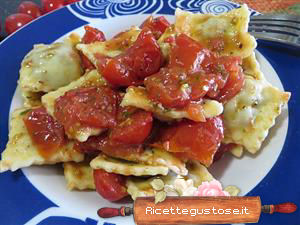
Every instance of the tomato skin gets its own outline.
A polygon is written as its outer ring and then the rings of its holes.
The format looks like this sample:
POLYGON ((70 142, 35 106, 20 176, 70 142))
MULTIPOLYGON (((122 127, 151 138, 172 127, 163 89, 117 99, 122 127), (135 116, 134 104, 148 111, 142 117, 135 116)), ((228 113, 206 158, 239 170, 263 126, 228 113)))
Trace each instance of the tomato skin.
POLYGON ((222 38, 214 38, 210 40, 209 43, 210 49, 215 52, 219 52, 224 50, 224 44, 225 46, 224 39, 222 38))
POLYGON ((213 158, 221 142, 224 137, 224 133, 223 122, 220 116, 209 119, 204 122, 183 121, 172 125, 162 131, 161 138, 161 143, 164 148, 168 151, 174 152, 180 156, 180 157, 199 160, 200 162, 208 167, 213 162, 213 158))
MULTIPOLYGON (((199 101, 205 96, 218 100, 224 103, 237 94, 243 86, 244 78, 240 64, 242 60, 238 57, 224 56, 219 58, 216 54, 205 48, 200 44, 184 34, 180 34, 175 39, 174 43, 171 43, 171 50, 169 63, 167 67, 162 69, 157 73, 146 78, 144 82, 146 88, 149 96, 153 101, 161 103, 164 106, 168 108, 179 108, 188 107, 191 101, 199 101)), ((197 121, 202 121, 202 116, 200 110, 196 110, 193 106, 192 111, 193 117, 197 118, 197 121)))
POLYGON ((15 14, 13 14, 7 17, 5 21, 5 29, 7 33, 7 34, 11 34, 15 32, 17 30, 22 27, 26 24, 30 22, 34 19, 33 17, 27 14, 19 13, 15 14))
POLYGON ((98 169, 93 171, 94 180, 96 188, 96 191, 104 198, 110 201, 117 201, 123 198, 128 195, 127 190, 125 185, 126 179, 126 177, 118 174, 110 173, 107 172, 101 169, 98 169))
POLYGON ((33 18, 37 18, 41 16, 41 14, 39 6, 33 2, 29 1, 25 1, 21 2, 21 3, 18 8, 18 13, 22 13, 27 14, 33 17, 33 18))
POLYGON ((89 137, 87 141, 83 142, 76 141, 75 144, 75 149, 80 152, 84 154, 91 155, 96 155, 100 153, 102 148, 104 147, 107 142, 107 133, 104 133, 97 136, 93 136, 89 137))
POLYGON ((85 33, 82 39, 82 43, 87 44, 93 43, 98 41, 101 42, 105 41, 106 40, 105 36, 103 32, 96 28, 94 28, 90 26, 85 26, 84 29, 85 29, 85 33))
POLYGON ((38 148, 40 153, 43 157, 47 157, 66 142, 65 137, 64 129, 62 125, 57 122, 51 115, 49 115, 44 107, 40 107, 31 110, 27 113, 23 119, 24 123, 33 142, 38 148))
POLYGON ((111 141, 107 133, 103 134, 89 137, 87 141, 85 142, 76 142, 76 150, 77 150, 82 153, 90 155, 96 155, 102 152, 112 157, 124 159, 126 160, 131 157, 135 157, 143 152, 144 150, 142 145, 128 145, 123 143, 119 143, 111 141))
POLYGON ((235 96, 237 94, 238 94, 244 85, 244 82, 245 78, 242 69, 239 65, 241 64, 241 58, 239 57, 226 57, 220 58, 220 62, 222 60, 225 67, 229 74, 228 80, 227 81, 225 85, 221 90, 216 99, 217 100, 223 103, 225 103, 235 96))
MULTIPOLYGON (((104 33, 96 28, 94 28, 90 26, 86 26, 84 27, 85 31, 85 34, 82 39, 82 43, 86 44, 90 44, 96 42, 96 41, 100 41, 101 42, 106 40, 104 33)), ((82 67, 86 70, 92 70, 96 68, 84 54, 80 52, 81 61, 82 63, 82 67)))
POLYGON ((158 18, 153 18, 153 16, 149 16, 142 24, 140 27, 142 29, 147 28, 151 30, 157 40, 160 38, 160 37, 170 25, 170 24, 164 16, 156 17, 158 18))
POLYGON ((210 64, 214 62, 216 56, 212 52, 205 48, 198 42, 192 39, 185 34, 181 34, 176 37, 175 41, 175 45, 171 46, 170 61, 170 67, 178 66, 179 67, 183 67, 189 73, 194 73, 203 71, 207 72, 206 69, 210 64))
POLYGON ((101 72, 103 76, 108 82, 117 87, 123 86, 138 85, 142 84, 145 77, 149 76, 157 72, 161 66, 162 60, 162 54, 160 48, 150 30, 143 30, 138 37, 135 43, 122 54, 114 58, 110 59, 101 72))
POLYGON ((150 112, 142 111, 137 111, 130 115, 124 120, 120 122, 117 126, 112 129, 110 136, 111 141, 116 142, 127 144, 135 145, 138 144, 142 144, 149 135, 151 131, 152 127, 153 117, 152 119, 152 115, 150 112))
POLYGON ((115 126, 116 124, 117 104, 118 106, 119 97, 118 93, 114 91, 108 87, 91 87, 87 88, 79 88, 66 92, 64 96, 59 97, 55 102, 55 107, 54 114, 60 123, 64 125, 65 129, 70 132, 78 127, 78 122, 80 127, 108 128, 115 126))
POLYGON ((206 118, 205 117, 203 108, 201 104, 198 104, 201 102, 197 102, 191 101, 185 108, 185 110, 189 116, 190 119, 194 121, 201 122, 206 122, 206 118))
POLYGON ((214 158, 213 162, 219 161, 219 160, 223 157, 224 153, 231 151, 236 145, 237 147, 237 145, 233 143, 225 144, 222 143, 218 149, 214 156, 214 158))
POLYGON ((95 67, 91 61, 81 52, 79 52, 79 56, 80 54, 82 68, 85 70, 91 70, 95 69, 95 67))
POLYGON ((64 7, 64 0, 41 0, 43 13, 48 13, 54 10, 58 9, 62 7, 64 7))
POLYGON ((178 108, 186 106, 188 103, 190 98, 190 94, 191 90, 184 88, 184 82, 187 78, 187 73, 182 69, 178 67, 174 67, 172 68, 163 68, 157 73, 151 76, 147 77, 144 81, 144 83, 148 93, 148 95, 154 102, 160 102, 164 106, 168 108, 173 108, 178 107, 178 108))

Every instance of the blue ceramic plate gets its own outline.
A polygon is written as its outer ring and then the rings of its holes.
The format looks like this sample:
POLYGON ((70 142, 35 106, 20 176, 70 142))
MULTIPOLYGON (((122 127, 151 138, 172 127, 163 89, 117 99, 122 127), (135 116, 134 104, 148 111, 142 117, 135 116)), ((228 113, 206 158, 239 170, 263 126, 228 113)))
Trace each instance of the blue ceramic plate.
MULTIPOLYGON (((225 185, 233 184, 241 188, 241 195, 260 196, 264 204, 277 203, 288 201, 300 202, 300 175, 298 167, 300 156, 299 146, 300 134, 299 124, 296 117, 300 115, 299 101, 300 97, 300 82, 299 78, 300 64, 299 51, 266 43, 259 43, 256 55, 261 67, 269 82, 281 89, 289 91, 293 94, 288 105, 283 110, 259 154, 254 157, 246 155, 241 159, 235 159, 228 155, 211 169, 212 174, 225 185)), ((178 7, 192 12, 211 13, 222 13, 240 6, 223 0, 204 1, 206 0, 181 1, 171 0, 87 0, 69 6, 42 17, 23 28, 0 44, 0 62, 1 74, 0 79, 1 107, 0 116, 1 120, 0 149, 4 149, 7 141, 8 131, 8 122, 10 111, 22 104, 21 96, 17 89, 17 81, 21 62, 24 56, 31 50, 33 45, 39 43, 51 43, 60 39, 72 31, 83 34, 83 25, 90 23, 93 26, 99 27, 109 37, 133 25, 138 25, 150 14, 158 14, 165 15, 170 21, 174 21, 174 10, 178 7)), ((96 209, 105 206, 121 206, 106 201, 94 192, 67 192, 61 166, 44 166, 27 168, 13 173, 7 172, 0 175, 0 224, 6 225, 15 224, 48 224, 68 224, 77 225, 88 224, 92 225, 101 224, 116 224, 121 225, 134 224, 132 217, 104 220, 97 218, 96 209)), ((262 215, 259 224, 270 225, 300 225, 300 214, 296 213, 289 215, 262 215)))

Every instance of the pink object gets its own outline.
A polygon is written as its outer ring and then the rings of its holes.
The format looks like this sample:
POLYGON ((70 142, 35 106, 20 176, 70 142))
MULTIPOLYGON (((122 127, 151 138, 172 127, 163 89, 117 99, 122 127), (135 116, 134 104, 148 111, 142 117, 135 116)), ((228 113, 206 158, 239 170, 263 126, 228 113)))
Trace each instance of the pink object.
POLYGON ((194 196, 230 196, 228 192, 222 190, 222 187, 220 182, 216 180, 213 180, 209 182, 204 182, 199 186, 194 194, 194 196))

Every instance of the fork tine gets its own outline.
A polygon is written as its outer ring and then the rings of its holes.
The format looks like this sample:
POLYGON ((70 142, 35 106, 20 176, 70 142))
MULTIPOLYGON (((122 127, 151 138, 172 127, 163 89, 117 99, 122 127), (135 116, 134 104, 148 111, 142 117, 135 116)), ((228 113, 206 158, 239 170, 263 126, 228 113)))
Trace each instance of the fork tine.
POLYGON ((275 33, 279 33, 291 35, 297 37, 299 37, 300 35, 300 30, 292 28, 282 26, 270 25, 269 27, 269 24, 259 25, 250 24, 249 29, 251 31, 264 32, 264 31, 268 33, 270 32, 275 33))
POLYGON ((279 14, 270 14, 266 15, 260 15, 251 17, 251 21, 286 21, 294 23, 296 23, 300 24, 300 17, 298 16, 293 15, 279 14))
POLYGON ((300 31, 300 24, 288 22, 289 21, 264 21, 259 20, 255 21, 250 21, 249 25, 252 26, 252 25, 255 26, 268 26, 273 27, 271 26, 285 27, 298 30, 300 31))
POLYGON ((285 34, 275 33, 267 33, 267 36, 265 32, 260 32, 250 31, 250 33, 254 36, 259 39, 270 41, 277 42, 290 45, 297 47, 300 47, 300 41, 297 37, 285 34))
POLYGON ((295 46, 300 47, 300 18, 299 16, 280 14, 270 14, 266 15, 260 15, 251 17, 251 20, 249 24, 249 29, 250 33, 256 37, 256 38, 271 41, 279 42, 295 46))

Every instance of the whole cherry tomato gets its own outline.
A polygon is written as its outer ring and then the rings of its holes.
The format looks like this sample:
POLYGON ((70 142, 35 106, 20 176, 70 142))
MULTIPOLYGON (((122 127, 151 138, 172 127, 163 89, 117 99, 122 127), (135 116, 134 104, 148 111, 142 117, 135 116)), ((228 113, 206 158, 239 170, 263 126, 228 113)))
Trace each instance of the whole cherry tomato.
POLYGON ((19 13, 15 14, 13 14, 7 17, 5 21, 5 28, 7 33, 10 34, 14 32, 20 28, 34 19, 33 17, 27 14, 19 13))
POLYGON ((64 6, 65 3, 64 0, 41 0, 42 4, 43 13, 47 13, 60 8, 64 6))
POLYGON ((101 169, 98 169, 93 171, 95 185, 96 187, 96 191, 104 198, 110 201, 117 201, 123 198, 128 195, 127 190, 125 184, 126 179, 125 176, 119 175, 120 174, 109 173, 101 169))
POLYGON ((41 12, 39 6, 33 2, 29 1, 25 1, 21 3, 18 8, 18 12, 21 13, 27 14, 33 17, 33 18, 37 18, 37 17, 41 16, 41 12))

